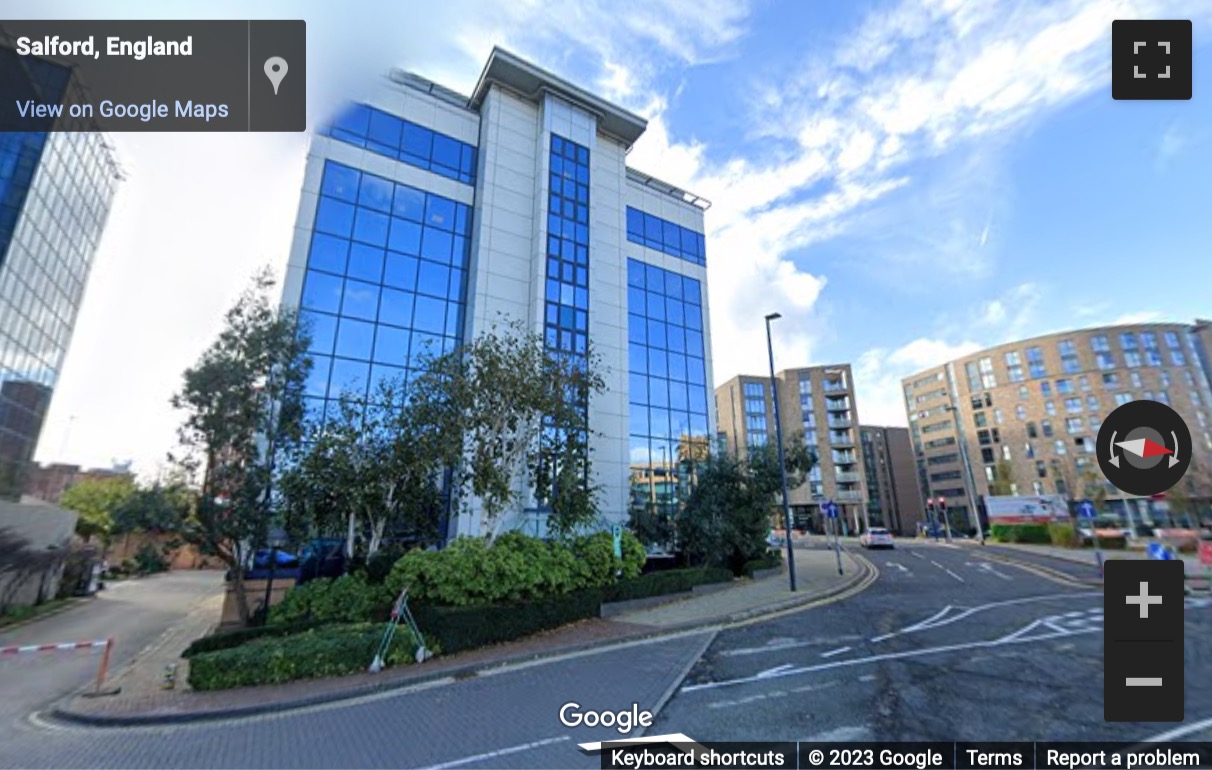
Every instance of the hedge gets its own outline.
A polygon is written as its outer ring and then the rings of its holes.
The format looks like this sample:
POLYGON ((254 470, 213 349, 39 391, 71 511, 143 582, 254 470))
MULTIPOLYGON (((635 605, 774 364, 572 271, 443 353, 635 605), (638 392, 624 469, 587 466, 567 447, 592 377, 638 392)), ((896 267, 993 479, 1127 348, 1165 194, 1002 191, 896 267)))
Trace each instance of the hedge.
POLYGON ((1047 524, 993 524, 990 529, 991 536, 996 540, 1011 543, 1050 544, 1052 541, 1047 524))
POLYGON ((511 641, 535 633, 589 618, 598 617, 602 596, 601 590, 585 590, 526 604, 503 604, 457 607, 421 605, 412 608, 414 617, 422 633, 445 654, 511 641))
MULTIPOLYGON (((373 659, 384 632, 383 625, 356 624, 331 626, 286 636, 263 638, 232 648, 198 653, 190 661, 188 682, 193 689, 201 691, 281 683, 303 679, 346 675, 367 670, 373 659)), ((417 645, 407 629, 399 628, 385 659, 386 666, 412 663, 417 645)))
POLYGON ((622 538, 622 558, 614 557, 612 535, 600 533, 563 542, 548 542, 516 532, 502 534, 491 544, 480 538, 461 537, 440 551, 413 550, 395 563, 385 583, 394 595, 407 586, 414 600, 445 606, 469 606, 539 600, 580 590, 603 587, 614 583, 620 574, 625 579, 639 574, 645 561, 645 550, 633 534, 624 531, 622 538))
POLYGON ((281 602, 271 607, 269 617, 269 624, 326 623, 358 623, 376 619, 376 615, 385 614, 392 604, 393 595, 385 586, 370 584, 362 573, 355 573, 333 579, 325 578, 317 579, 291 589, 281 602))
POLYGON ((633 579, 620 582, 606 588, 601 592, 602 600, 606 602, 627 601, 690 591, 697 585, 728 582, 734 579, 732 571, 726 568, 712 568, 700 567, 668 570, 649 573, 633 579))
POLYGON ((1047 525, 1050 540, 1053 545, 1072 548, 1077 547, 1081 545, 1081 540, 1076 529, 1072 524, 1059 522, 1052 522, 1047 525))
POLYGON ((772 551, 770 554, 764 557, 751 560, 744 565, 743 570, 743 575, 752 579, 757 571, 776 568, 781 566, 782 562, 781 554, 772 551))
POLYGON ((203 637, 193 641, 182 654, 182 658, 191 658, 202 653, 229 649, 240 646, 258 639, 285 636, 301 633, 328 624, 323 622, 313 621, 282 623, 244 628, 203 637))

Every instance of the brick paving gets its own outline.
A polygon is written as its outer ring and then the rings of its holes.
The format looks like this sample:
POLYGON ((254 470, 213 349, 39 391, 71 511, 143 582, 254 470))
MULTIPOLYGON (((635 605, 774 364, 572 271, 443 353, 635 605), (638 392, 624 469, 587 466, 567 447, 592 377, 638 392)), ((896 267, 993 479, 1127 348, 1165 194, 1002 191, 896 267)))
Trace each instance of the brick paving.
POLYGON ((723 624, 736 619, 779 610, 839 592, 859 582, 866 573, 866 567, 846 553, 846 575, 837 575, 835 556, 830 550, 796 550, 798 593, 789 592, 785 571, 759 580, 741 580, 731 587, 603 619, 591 619, 511 642, 433 659, 424 663, 330 679, 302 680, 285 684, 198 693, 187 687, 188 662, 179 656, 191 640, 207 634, 218 622, 222 597, 204 602, 108 682, 122 690, 115 695, 98 697, 74 696, 59 704, 53 712, 60 718, 94 723, 127 724, 179 721, 239 716, 339 700, 448 677, 461 678, 489 668, 698 627, 723 624), (161 688, 164 667, 172 663, 178 666, 176 689, 161 688))

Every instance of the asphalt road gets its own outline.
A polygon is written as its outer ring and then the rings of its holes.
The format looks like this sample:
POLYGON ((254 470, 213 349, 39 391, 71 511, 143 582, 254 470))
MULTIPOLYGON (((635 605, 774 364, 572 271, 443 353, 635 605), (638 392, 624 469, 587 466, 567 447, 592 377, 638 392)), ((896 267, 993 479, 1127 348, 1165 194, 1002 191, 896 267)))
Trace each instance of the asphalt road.
MULTIPOLYGON (((0 630, 0 646, 61 643, 114 638, 109 671, 115 671, 187 614, 197 602, 222 590, 222 571, 180 571, 136 580, 113 583, 93 599, 59 614, 10 630, 0 630)), ((102 650, 75 650, 0 656, 0 744, 4 743, 8 725, 82 687, 96 678, 102 650)))
MULTIPOLYGON (((868 553, 881 578, 867 591, 843 601, 717 632, 709 631, 507 668, 485 675, 293 712, 228 722, 128 729, 95 729, 18 719, 0 758, 3 767, 299 767, 598 767, 599 758, 578 752, 575 744, 622 737, 611 728, 568 728, 559 723, 559 707, 572 701, 594 710, 660 709, 647 734, 683 733, 697 740, 1136 740, 1167 733, 1174 725, 1106 725, 1101 718, 1101 594, 1095 589, 1064 586, 1012 566, 983 559, 975 549, 913 543, 893 551, 868 553)), ((1212 692, 1194 685, 1212 680, 1212 601, 1188 602, 1186 634, 1187 720, 1212 724, 1212 692)), ((1183 737, 1208 740, 1208 729, 1183 737)))

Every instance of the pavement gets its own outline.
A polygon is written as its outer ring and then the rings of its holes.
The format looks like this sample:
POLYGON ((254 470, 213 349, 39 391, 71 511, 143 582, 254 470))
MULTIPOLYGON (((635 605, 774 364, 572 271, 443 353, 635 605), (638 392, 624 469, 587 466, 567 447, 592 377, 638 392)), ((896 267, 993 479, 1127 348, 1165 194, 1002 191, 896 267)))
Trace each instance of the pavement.
MULTIPOLYGON (((115 583, 92 598, 21 624, 0 629, 0 646, 63 643, 112 638, 115 642, 110 658, 110 674, 116 673, 183 618, 197 602, 222 592, 222 572, 182 571, 115 583)), ((0 661, 0 740, 3 744, 6 725, 16 719, 21 719, 94 682, 99 669, 101 650, 95 649, 5 655, 0 661)))
MULTIPOLYGON (((589 623, 551 633, 566 651, 554 654, 541 636, 525 640, 533 654, 501 662, 499 649, 484 650, 481 668, 445 668, 440 676, 303 708, 176 724, 97 727, 42 717, 22 720, 3 740, 0 767, 125 768, 600 768, 601 757, 577 750, 577 743, 680 732, 700 741, 802 740, 807 741, 963 741, 1207 739, 1212 727, 1212 691, 1196 684, 1212 680, 1212 599, 1185 600, 1186 721, 1181 724, 1108 724, 1102 720, 1102 591, 1036 568, 1025 561, 994 560, 960 545, 907 542, 890 551, 861 552, 873 568, 852 587, 825 599, 738 621, 684 629, 626 623, 611 643, 577 649, 568 645, 582 628, 610 628, 609 624, 589 623), (654 714, 652 726, 630 731, 561 722, 560 714, 634 711, 654 714)), ((433 670, 456 661, 456 656, 412 668, 433 670)))
POLYGON ((108 697, 92 697, 85 691, 57 703, 49 712, 57 719, 92 725, 143 725, 221 719, 301 708, 384 692, 451 677, 467 677, 497 667, 733 623, 792 610, 863 587, 865 579, 873 577, 863 557, 843 552, 843 573, 839 574, 836 553, 809 539, 796 549, 797 592, 789 589, 786 569, 758 580, 738 580, 731 587, 691 594, 662 604, 619 613, 608 619, 593 619, 512 642, 370 674, 212 692, 195 692, 188 687, 188 660, 179 657, 192 640, 207 635, 218 623, 222 597, 201 603, 131 665, 111 678, 108 685, 121 691, 108 697), (167 666, 177 667, 176 686, 170 690, 162 686, 167 666))

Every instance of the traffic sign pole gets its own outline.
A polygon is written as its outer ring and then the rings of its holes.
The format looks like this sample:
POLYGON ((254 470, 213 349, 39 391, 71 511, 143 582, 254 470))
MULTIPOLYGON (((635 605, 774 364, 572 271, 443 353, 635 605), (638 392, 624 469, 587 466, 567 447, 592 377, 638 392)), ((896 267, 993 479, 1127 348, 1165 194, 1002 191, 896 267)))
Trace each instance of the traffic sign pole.
POLYGON ((1098 539, 1096 520, 1097 510, 1091 501, 1085 500, 1079 506, 1078 512, 1080 518, 1088 520, 1091 529, 1092 541, 1094 545, 1096 558, 1096 565, 1100 579, 1104 576, 1103 559, 1098 539))
POLYGON ((839 575, 843 575, 844 573, 840 552, 839 519, 839 514, 837 506, 832 500, 828 500, 825 505, 825 509, 826 515, 831 524, 834 536, 835 553, 839 575))

